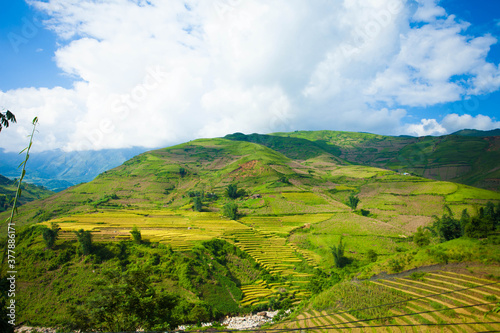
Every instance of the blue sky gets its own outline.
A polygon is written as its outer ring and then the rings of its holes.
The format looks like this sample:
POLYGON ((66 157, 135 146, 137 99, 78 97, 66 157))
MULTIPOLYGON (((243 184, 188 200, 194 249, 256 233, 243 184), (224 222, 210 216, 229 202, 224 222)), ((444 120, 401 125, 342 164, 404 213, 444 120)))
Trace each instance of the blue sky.
POLYGON ((0 33, 1 37, 0 41, 1 53, 0 72, 4 74, 0 80, 0 89, 4 91, 12 89, 35 86, 36 87, 49 87, 60 86, 71 87, 72 80, 65 75, 57 66, 54 60, 54 53, 57 48, 57 37, 55 33, 44 28, 40 19, 46 19, 47 15, 33 9, 25 1, 2 2, 0 14, 0 33))
POLYGON ((469 1, 463 0, 336 0, 324 1, 274 0, 152 1, 136 0, 108 1, 30 0, 1 3, 0 15, 0 108, 13 110, 20 122, 2 133, 0 148, 12 151, 22 147, 32 118, 37 115, 40 120, 38 150, 61 148, 79 150, 137 146, 156 147, 169 145, 201 137, 215 137, 239 131, 244 133, 325 129, 368 132, 395 135, 442 135, 464 128, 491 129, 500 127, 500 2, 488 0, 469 1))

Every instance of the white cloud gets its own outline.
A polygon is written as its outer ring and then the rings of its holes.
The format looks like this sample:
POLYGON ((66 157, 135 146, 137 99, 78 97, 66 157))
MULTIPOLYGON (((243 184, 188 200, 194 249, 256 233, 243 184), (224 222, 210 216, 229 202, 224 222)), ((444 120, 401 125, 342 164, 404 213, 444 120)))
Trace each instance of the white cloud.
POLYGON ((470 115, 466 114, 461 116, 457 114, 447 114, 442 121, 442 125, 446 128, 448 133, 452 133, 462 129, 492 130, 493 129, 500 128, 500 121, 496 121, 488 116, 478 115, 474 117, 470 115))
POLYGON ((467 114, 463 115, 453 114, 447 114, 440 123, 435 119, 422 119, 419 124, 408 124, 403 132, 406 134, 418 136, 437 135, 441 135, 450 134, 463 129, 490 130, 500 128, 500 122, 493 119, 488 116, 482 115, 472 116, 467 114))
POLYGON ((446 12, 444 8, 437 5, 440 0, 417 0, 419 5, 417 10, 413 17, 413 21, 426 22, 432 22, 436 20, 436 18, 445 16, 446 12))
POLYGON ((422 119, 420 124, 414 124, 408 125, 407 130, 406 129, 407 134, 418 136, 441 135, 447 134, 447 130, 440 124, 434 119, 422 119))
POLYGON ((378 73, 366 92, 375 98, 410 106, 425 106, 455 101, 468 93, 480 94, 497 90, 500 86, 500 70, 493 65, 485 62, 485 58, 491 46, 498 41, 489 35, 473 38, 461 34, 469 27, 467 23, 457 23, 454 17, 450 16, 446 19, 411 30, 401 40, 401 51, 395 56, 394 61, 386 70, 378 73))
POLYGON ((403 126, 409 107, 431 105, 459 100, 468 95, 489 93, 500 88, 500 67, 485 60, 490 48, 497 40, 491 36, 473 37, 466 35, 469 24, 460 22, 432 0, 413 1, 399 0, 340 0, 307 2, 300 0, 246 1, 240 0, 190 1, 170 0, 102 0, 56 0, 40 1, 30 0, 30 4, 48 13, 51 19, 45 23, 60 36, 61 43, 55 55, 57 65, 66 73, 76 78, 73 89, 41 89, 29 88, 0 92, 0 105, 10 109, 19 117, 18 132, 9 129, 1 134, 9 140, 0 142, 0 147, 16 150, 23 147, 30 118, 36 115, 40 118, 39 148, 91 149, 140 145, 157 147, 206 136, 221 136, 231 132, 265 132, 300 129, 331 129, 369 131, 395 134, 407 129, 417 133, 441 133, 447 125, 428 119, 417 125, 403 126))

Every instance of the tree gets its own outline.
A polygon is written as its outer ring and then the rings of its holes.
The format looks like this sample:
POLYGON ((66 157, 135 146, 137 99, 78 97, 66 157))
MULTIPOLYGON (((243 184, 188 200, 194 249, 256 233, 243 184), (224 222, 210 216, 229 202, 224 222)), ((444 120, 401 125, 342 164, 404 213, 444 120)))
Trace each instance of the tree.
POLYGON ((132 236, 134 243, 139 244, 141 243, 142 239, 141 233, 137 226, 134 226, 132 230, 130 232, 132 236))
POLYGON ((3 127, 7 128, 9 126, 9 122, 14 123, 18 122, 17 121, 14 114, 8 110, 4 113, 0 112, 0 133, 3 127))
POLYGON ((343 238, 341 235, 340 239, 339 244, 340 245, 336 246, 335 245, 331 246, 331 251, 334 259, 335 265, 337 268, 341 268, 345 266, 347 263, 347 259, 344 255, 345 248, 345 244, 343 242, 343 238))
POLYGON ((87 255, 91 253, 92 249, 92 235, 90 231, 86 231, 82 229, 75 231, 75 234, 81 247, 81 249, 84 255, 87 255))
POLYGON ((202 201, 200 197, 198 196, 197 196, 193 198, 193 209, 198 212, 201 212, 203 207, 202 201))
POLYGON ((227 197, 231 198, 232 199, 236 199, 238 196, 238 189, 236 184, 229 184, 227 188, 226 189, 226 193, 227 197))
POLYGON ((494 225, 488 218, 475 216, 471 218, 469 223, 465 226, 464 233, 465 237, 478 238, 484 238, 488 237, 488 234, 494 231, 494 225))
POLYGON ((470 216, 468 213, 467 209, 464 209, 462 212, 460 220, 460 224, 462 235, 466 234, 465 233, 465 229, 466 225, 470 223, 470 216))
POLYGON ((456 219, 450 214, 444 214, 441 218, 434 216, 435 220, 432 227, 439 236, 441 242, 448 241, 462 236, 462 229, 460 221, 456 219))
POLYGON ((488 201, 484 210, 484 217, 489 220, 493 223, 495 221, 496 217, 495 207, 493 203, 490 201, 488 201))
POLYGON ((367 257, 370 262, 376 262, 378 258, 378 255, 376 251, 372 249, 369 249, 367 253, 367 257))
POLYGON ((348 205, 352 210, 355 210, 357 207, 360 201, 360 199, 352 194, 351 194, 348 199, 349 200, 348 205))
POLYGON ((58 238, 58 233, 60 229, 58 224, 54 223, 52 223, 50 228, 45 229, 43 232, 43 238, 48 249, 52 249, 55 244, 55 243, 58 238))
POLYGON ((72 318, 71 323, 72 329, 80 329, 84 331, 95 330, 109 332, 135 331, 141 328, 148 331, 163 331, 172 328, 176 324, 174 307, 182 301, 178 296, 156 289, 151 283, 148 272, 136 270, 131 270, 123 273, 115 271, 104 271, 105 279, 97 281, 96 286, 100 290, 88 296, 80 306, 71 306, 69 311, 72 318))
POLYGON ((232 202, 229 202, 225 204, 223 208, 223 215, 233 220, 236 220, 238 216, 238 206, 236 203, 232 202))
POLYGON ((417 228, 417 232, 413 235, 413 240, 415 244, 419 247, 421 247, 426 246, 430 244, 430 238, 431 236, 428 230, 425 230, 425 232, 421 226, 417 228))
POLYGON ((186 171, 185 168, 181 167, 180 167, 179 172, 179 173, 182 179, 187 173, 186 171))

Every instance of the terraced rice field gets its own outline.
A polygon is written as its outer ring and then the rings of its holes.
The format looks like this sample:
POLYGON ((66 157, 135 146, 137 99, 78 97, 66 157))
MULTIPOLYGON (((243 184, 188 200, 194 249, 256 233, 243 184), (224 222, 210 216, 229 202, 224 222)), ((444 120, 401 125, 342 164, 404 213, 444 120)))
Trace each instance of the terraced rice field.
POLYGON ((257 280, 254 284, 246 286, 242 286, 241 289, 243 293, 243 298, 241 301, 241 306, 253 306, 261 304, 266 304, 270 298, 279 294, 279 293, 286 292, 295 296, 296 300, 293 304, 298 304, 300 300, 310 296, 310 292, 303 290, 302 286, 288 282, 286 283, 268 283, 262 280, 257 280))
POLYGON ((343 309, 320 311, 309 308, 294 319, 283 322, 270 328, 270 332, 274 329, 302 329, 306 332, 341 332, 345 331, 356 332, 494 332, 500 331, 500 314, 490 313, 492 306, 500 300, 500 281, 481 278, 472 275, 460 274, 446 271, 435 271, 424 275, 421 279, 399 278, 371 281, 370 284, 399 292, 408 296, 408 300, 390 306, 389 315, 381 318, 362 318, 364 310, 356 309, 343 309), (358 313, 358 317, 353 316, 358 313))
POLYGON ((321 213, 317 214, 306 214, 296 215, 274 216, 257 216, 243 217, 240 221, 245 224, 261 231, 274 233, 285 236, 294 229, 309 224, 313 224, 321 222, 330 218, 334 215, 330 213, 321 213))
POLYGON ((311 275, 298 272, 294 269, 295 264, 302 261, 295 253, 297 248, 286 243, 285 239, 272 233, 267 233, 249 228, 247 229, 234 230, 230 232, 226 232, 224 238, 234 243, 236 246, 250 255, 260 264, 273 274, 279 274, 283 276, 303 277, 305 278, 311 275))
POLYGON ((171 245, 174 250, 189 250, 195 242, 210 240, 217 237, 221 237, 226 233, 241 230, 249 230, 250 228, 238 222, 225 219, 214 213, 197 213, 186 211, 181 214, 176 212, 163 210, 155 211, 101 211, 90 214, 75 215, 56 219, 44 224, 48 225, 52 222, 58 223, 62 230, 61 239, 75 238, 73 231, 81 229, 92 231, 95 241, 109 241, 125 239, 131 239, 130 231, 135 225, 140 229, 143 239, 171 245))

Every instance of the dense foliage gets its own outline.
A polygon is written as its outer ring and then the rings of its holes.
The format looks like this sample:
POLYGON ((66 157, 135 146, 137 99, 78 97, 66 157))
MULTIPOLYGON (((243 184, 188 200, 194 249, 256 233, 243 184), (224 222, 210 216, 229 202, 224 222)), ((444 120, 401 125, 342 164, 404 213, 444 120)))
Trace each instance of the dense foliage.
POLYGON ((233 220, 236 220, 238 217, 238 206, 236 203, 232 202, 227 202, 223 207, 223 215, 233 220))
MULTIPOLYGON (((463 210, 460 219, 455 218, 449 208, 445 207, 447 212, 440 217, 434 217, 434 221, 432 225, 429 229, 433 234, 439 237, 440 241, 447 241, 458 238, 463 236, 473 238, 484 238, 496 230, 500 225, 500 202, 495 206, 490 200, 485 207, 480 207, 477 215, 471 217, 466 209, 463 210)), ((422 230, 417 232, 417 240, 419 243, 426 242, 422 240, 422 230)))
MULTIPOLYGON (((23 286, 17 297, 20 306, 31 304, 20 312, 18 322, 22 321, 30 325, 65 327, 72 330, 125 331, 134 331, 140 328, 148 330, 168 330, 182 324, 213 320, 226 315, 249 311, 249 308, 241 308, 239 302, 243 298, 240 288, 242 281, 248 283, 267 273, 248 255, 225 241, 216 239, 202 243, 185 253, 173 252, 170 248, 157 243, 125 241, 110 243, 92 242, 89 231, 80 230, 76 234, 77 240, 59 240, 52 245, 52 250, 48 250, 43 236, 59 227, 29 226, 19 231, 19 283, 23 286), (26 286, 22 281, 31 281, 26 286)), ((0 298, 0 304, 5 304, 7 297, 4 293, 0 298)), ((4 265, 2 269, 2 277, 7 269, 4 265)), ((5 238, 0 245, 5 246, 5 238)))

